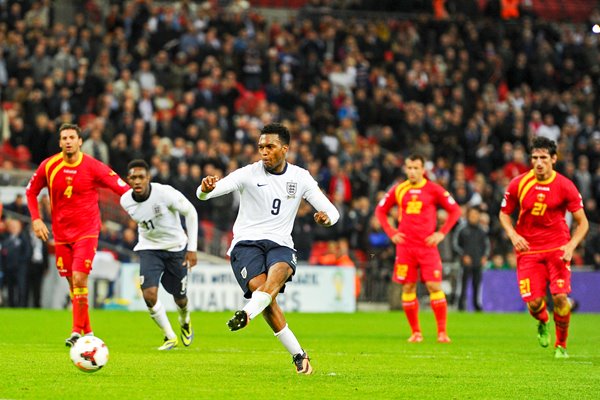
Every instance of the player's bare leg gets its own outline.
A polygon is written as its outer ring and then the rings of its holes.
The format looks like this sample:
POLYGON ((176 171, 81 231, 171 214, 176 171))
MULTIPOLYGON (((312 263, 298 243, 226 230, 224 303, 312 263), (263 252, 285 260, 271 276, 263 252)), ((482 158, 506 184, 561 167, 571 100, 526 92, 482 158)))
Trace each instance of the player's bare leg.
POLYGON ((539 321, 537 329, 538 333, 537 335, 538 341, 541 347, 548 347, 550 340, 550 335, 548 325, 548 318, 549 318, 547 310, 546 302, 545 298, 541 297, 527 302, 527 306, 530 314, 539 321))

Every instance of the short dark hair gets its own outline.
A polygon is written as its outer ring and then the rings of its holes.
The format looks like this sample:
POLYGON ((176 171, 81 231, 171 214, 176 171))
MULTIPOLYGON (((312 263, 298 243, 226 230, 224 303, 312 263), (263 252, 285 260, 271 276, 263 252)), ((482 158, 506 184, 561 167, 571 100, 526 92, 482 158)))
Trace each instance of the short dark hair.
POLYGON ((416 153, 412 153, 414 154, 410 154, 406 159, 408 160, 415 161, 421 161, 421 162, 424 167, 425 163, 425 158, 423 155, 416 153))
POLYGON ((538 136, 533 139, 531 143, 530 149, 530 153, 537 149, 547 149, 551 157, 557 154, 557 147, 556 143, 552 140, 542 136, 538 136))
POLYGON ((58 132, 60 137, 60 133, 65 130, 74 130, 76 131, 79 138, 82 138, 81 132, 82 132, 80 127, 77 124, 63 123, 59 128, 58 132))
POLYGON ((132 169, 133 168, 142 168, 149 172, 150 168, 146 161, 142 159, 134 159, 128 163, 127 170, 128 171, 132 169))
POLYGON ((290 141, 290 133, 287 127, 281 124, 277 123, 272 123, 264 126, 261 130, 261 134, 277 134, 281 142, 285 145, 289 145, 290 141))

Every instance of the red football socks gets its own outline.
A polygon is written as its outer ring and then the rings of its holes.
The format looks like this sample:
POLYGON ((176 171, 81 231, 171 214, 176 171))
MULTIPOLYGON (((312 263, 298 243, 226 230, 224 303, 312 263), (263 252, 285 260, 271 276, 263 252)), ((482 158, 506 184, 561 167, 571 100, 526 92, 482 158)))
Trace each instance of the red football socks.
POLYGON ((566 349, 566 344, 571 314, 569 305, 561 309, 555 309, 553 315, 555 324, 556 340, 556 346, 560 346, 566 349))
POLYGON ((92 330, 91 329, 88 310, 89 306, 88 301, 88 287, 83 287, 77 288, 77 287, 73 289, 73 298, 72 302, 73 308, 73 332, 84 333, 82 334, 90 333, 92 330))
POLYGON ((416 332, 421 332, 420 328, 419 321, 418 317, 419 305, 416 293, 402 293, 402 305, 407 319, 413 333, 416 332))
POLYGON ((444 291, 438 291, 436 292, 430 293, 430 303, 436 319, 438 329, 438 333, 446 332, 447 310, 447 302, 444 291))
POLYGON ((547 323, 549 318, 545 300, 542 300, 542 302, 540 306, 536 309, 532 309, 528 304, 529 313, 536 319, 544 323, 547 323))

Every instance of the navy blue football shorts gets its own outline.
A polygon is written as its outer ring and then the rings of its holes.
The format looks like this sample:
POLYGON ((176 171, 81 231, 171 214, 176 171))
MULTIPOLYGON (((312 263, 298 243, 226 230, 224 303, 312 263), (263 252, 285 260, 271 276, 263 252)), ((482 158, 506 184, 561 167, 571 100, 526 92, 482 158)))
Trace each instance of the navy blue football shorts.
MULTIPOLYGON (((288 247, 282 246, 270 240, 260 240, 256 241, 239 241, 232 250, 230 255, 230 259, 233 272, 239 285, 244 292, 244 298, 250 298, 252 294, 248 285, 251 279, 263 273, 268 273, 271 266, 279 262, 285 262, 290 266, 295 274, 297 261, 296 258, 296 251, 288 247)), ((283 293, 285 289, 285 284, 279 292, 283 293)), ((287 281, 291 281, 291 277, 287 281)))
POLYGON ((176 298, 182 298, 186 297, 187 289, 187 267, 183 265, 185 258, 186 249, 181 251, 173 252, 162 250, 141 250, 138 252, 140 257, 140 283, 142 290, 151 287, 158 287, 159 282, 162 284, 165 290, 176 298))

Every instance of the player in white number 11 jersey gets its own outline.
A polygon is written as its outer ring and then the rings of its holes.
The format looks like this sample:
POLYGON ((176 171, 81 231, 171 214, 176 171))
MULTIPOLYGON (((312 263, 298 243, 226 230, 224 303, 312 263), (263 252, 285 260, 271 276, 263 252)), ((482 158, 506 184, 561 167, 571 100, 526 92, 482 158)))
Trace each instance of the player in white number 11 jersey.
POLYGON ((339 218, 339 212, 321 191, 307 170, 288 163, 286 157, 290 141, 290 133, 285 126, 278 124, 269 124, 262 129, 258 144, 261 161, 238 169, 221 180, 213 176, 205 177, 196 193, 201 201, 236 191, 240 193, 240 206, 233 230, 233 242, 228 252, 235 277, 249 302, 228 321, 229 329, 234 331, 242 328, 261 313, 280 341, 292 356, 297 373, 310 374, 312 369, 307 355, 288 326, 283 313, 276 301, 277 294, 284 291, 286 282, 291 280, 296 270, 296 254, 291 234, 295 218, 302 199, 308 201, 317 211, 314 215, 315 222, 324 226, 332 226, 339 218))
POLYGON ((172 294, 178 309, 182 343, 189 347, 194 337, 188 308, 187 287, 187 271, 197 263, 197 244, 198 222, 197 213, 190 201, 186 199, 182 193, 170 186, 150 182, 149 165, 143 160, 132 160, 128 166, 128 178, 131 189, 123 194, 120 201, 121 205, 138 225, 138 243, 134 249, 140 255, 140 283, 145 301, 151 316, 164 333, 164 343, 157 349, 169 350, 177 346, 178 340, 168 319, 165 308, 158 298, 158 286, 160 282, 168 293, 172 294), (181 225, 180 214, 184 216, 187 234, 181 225))

